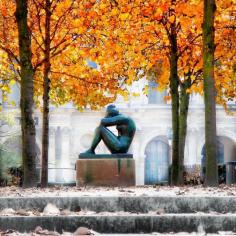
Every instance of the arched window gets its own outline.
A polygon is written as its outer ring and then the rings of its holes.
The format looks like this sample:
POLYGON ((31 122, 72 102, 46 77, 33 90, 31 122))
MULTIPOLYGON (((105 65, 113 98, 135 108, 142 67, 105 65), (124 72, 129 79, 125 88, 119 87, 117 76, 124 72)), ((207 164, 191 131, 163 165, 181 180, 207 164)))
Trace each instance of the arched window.
POLYGON ((149 142, 145 150, 146 159, 145 160, 145 184, 150 184, 167 183, 169 178, 169 147, 168 143, 165 142, 157 137, 158 138, 156 138, 149 142))
MULTIPOLYGON (((221 183, 225 183, 226 179, 226 175, 224 165, 224 159, 225 161, 224 152, 224 144, 221 142, 220 137, 217 137, 217 156, 218 174, 219 182, 221 183)), ((202 180, 204 180, 206 172, 206 152, 205 143, 202 149, 201 156, 202 154, 201 165, 201 176, 202 180)))

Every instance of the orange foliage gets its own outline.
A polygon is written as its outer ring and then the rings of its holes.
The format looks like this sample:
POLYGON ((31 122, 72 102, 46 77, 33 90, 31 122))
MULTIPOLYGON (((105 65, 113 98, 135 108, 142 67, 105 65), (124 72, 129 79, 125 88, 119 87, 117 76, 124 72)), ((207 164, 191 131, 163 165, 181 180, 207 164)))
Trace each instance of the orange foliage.
MULTIPOLYGON (((89 107, 95 109, 113 101, 118 88, 118 82, 111 77, 105 77, 101 71, 89 67, 85 60, 87 59, 86 53, 87 49, 93 47, 93 40, 87 32, 93 29, 91 27, 96 12, 91 9, 96 1, 89 1, 83 0, 79 1, 71 0, 65 0, 61 1, 53 0, 51 2, 50 35, 50 52, 51 70, 50 74, 51 86, 50 98, 52 103, 61 104, 71 101, 79 108, 89 107)), ((29 14, 28 23, 31 34, 32 44, 32 61, 35 72, 35 97, 37 98, 41 96, 43 92, 43 70, 44 66, 46 42, 45 41, 45 0, 29 0, 29 14)), ((14 15, 15 11, 15 4, 13 0, 2 0, 0 4, 0 48, 8 53, 9 58, 15 70, 19 73, 18 46, 18 38, 16 24, 14 15)))
MULTIPOLYGON (((146 0, 128 0, 130 1, 116 0, 111 1, 105 0, 101 0, 94 5, 93 9, 97 14, 91 32, 96 40, 94 46, 89 52, 89 57, 100 65, 101 71, 110 76, 112 73, 115 78, 121 77, 128 84, 142 76, 155 72, 156 74, 155 78, 162 89, 169 86, 170 57, 171 51, 170 32, 174 30, 177 32, 178 73, 180 85, 190 78, 192 82, 187 92, 192 92, 203 93, 202 78, 202 30, 203 8, 203 1, 199 0, 192 0, 188 1, 182 0, 146 0)), ((235 11, 233 11, 235 5, 231 0, 225 1, 218 1, 218 17, 216 23, 216 57, 219 64, 216 71, 216 75, 218 94, 218 101, 224 105, 227 97, 235 97, 235 78, 232 72, 235 67, 235 11), (227 24, 232 26, 230 29, 227 24)))
MULTIPOLYGON (((51 75, 51 100, 60 104, 71 100, 80 107, 84 107, 90 103, 93 108, 114 100, 116 92, 121 88, 125 89, 124 84, 129 84, 145 75, 154 74, 159 86, 164 89, 169 86, 169 64, 171 47, 170 40, 170 31, 174 29, 177 33, 178 57, 178 75, 180 84, 190 77, 192 82, 188 92, 202 93, 202 28, 203 0, 197 0, 154 0, 103 0, 99 1, 91 0, 66 0, 60 1, 52 0, 51 33, 51 60, 52 66, 51 75), (92 69, 86 64, 87 59, 95 62, 100 66, 98 70, 92 69)), ((218 92, 218 101, 224 105, 228 98, 235 97, 235 36, 235 4, 229 0, 221 0, 217 2, 216 31, 216 84, 218 92)), ((29 24, 32 34, 33 64, 36 70, 35 89, 37 95, 42 95, 42 70, 44 43, 45 16, 43 7, 45 0, 29 0, 29 24)), ((0 46, 7 51, 17 72, 18 68, 17 32, 14 18, 14 10, 15 6, 13 0, 2 0, 0 7, 0 46)))

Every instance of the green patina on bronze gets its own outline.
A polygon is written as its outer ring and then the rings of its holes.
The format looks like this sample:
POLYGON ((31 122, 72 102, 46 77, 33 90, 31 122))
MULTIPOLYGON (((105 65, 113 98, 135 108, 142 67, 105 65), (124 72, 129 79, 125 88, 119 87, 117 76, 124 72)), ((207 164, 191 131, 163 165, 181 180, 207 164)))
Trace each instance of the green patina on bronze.
POLYGON ((86 157, 87 154, 88 159, 91 154, 95 154, 95 150, 102 139, 103 141, 112 154, 123 154, 127 153, 133 139, 136 129, 136 127, 134 121, 129 117, 120 113, 118 109, 113 105, 109 105, 107 108, 106 114, 105 118, 102 119, 100 124, 97 128, 90 148, 84 153, 80 154, 80 158, 86 157), (118 137, 107 128, 112 126, 116 126, 116 128, 118 132, 118 137))

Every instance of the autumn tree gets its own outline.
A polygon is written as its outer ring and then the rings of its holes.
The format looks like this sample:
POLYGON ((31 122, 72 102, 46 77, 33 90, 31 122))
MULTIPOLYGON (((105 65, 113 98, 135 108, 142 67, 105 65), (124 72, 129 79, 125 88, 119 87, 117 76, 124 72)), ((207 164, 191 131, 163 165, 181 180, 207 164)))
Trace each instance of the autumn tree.
POLYGON ((32 55, 30 35, 27 23, 28 10, 27 1, 25 0, 17 0, 16 3, 16 13, 15 13, 18 31, 19 39, 19 58, 20 62, 21 84, 21 99, 20 103, 21 111, 21 119, 22 141, 22 148, 23 166, 24 174, 23 187, 32 187, 36 185, 36 166, 35 162, 36 158, 36 151, 35 130, 35 126, 33 116, 33 108, 34 104, 33 97, 33 86, 34 72, 31 60, 32 55))
POLYGON ((217 152, 216 148, 217 148, 216 122, 216 93, 214 79, 214 52, 215 48, 214 33, 214 20, 216 5, 214 0, 204 0, 204 5, 203 38, 203 67, 204 89, 205 113, 205 132, 206 154, 206 173, 205 184, 208 186, 218 186, 217 158, 216 159, 217 152))
MULTIPOLYGON (((49 99, 52 104, 63 104, 71 101, 80 109, 88 107, 96 109, 114 100, 116 91, 119 83, 110 77, 106 78, 100 71, 89 67, 86 61, 85 50, 93 44, 92 39, 88 38, 85 34, 89 29, 92 16, 89 12, 89 8, 93 5, 93 1, 89 4, 84 1, 79 2, 72 0, 65 1, 33 0, 29 2, 29 25, 32 41, 32 62, 35 75, 34 86, 34 93, 36 101, 43 95, 43 142, 42 153, 42 186, 46 186, 47 182, 48 156, 48 140, 49 118, 49 99)), ((14 2, 2 2, 1 8, 2 16, 1 27, 4 29, 11 25, 12 31, 7 32, 3 30, 0 44, 2 48, 7 54, 12 63, 14 69, 18 72, 19 61, 18 60, 16 39, 18 37, 14 30, 15 25, 13 16, 14 2)))
MULTIPOLYGON (((39 54, 43 54, 43 60, 38 62, 37 67, 39 67, 42 63, 44 67, 43 74, 43 122, 43 129, 42 164, 42 169, 41 184, 43 188, 47 185, 48 161, 48 141, 49 119, 49 100, 51 79, 56 78, 54 79, 58 80, 55 76, 60 76, 62 81, 66 79, 67 80, 73 81, 72 85, 81 84, 77 87, 80 89, 82 80, 82 86, 88 88, 91 83, 96 90, 96 96, 89 101, 87 100, 86 104, 107 104, 112 99, 106 99, 102 91, 97 91, 102 87, 100 82, 101 76, 89 67, 85 65, 85 59, 87 58, 80 57, 75 61, 75 54, 79 48, 85 44, 91 44, 91 40, 84 40, 84 37, 78 35, 83 31, 89 30, 89 15, 81 22, 77 22, 76 19, 81 14, 89 13, 89 4, 84 5, 84 1, 78 2, 71 0, 60 4, 56 1, 45 0, 37 3, 34 1, 37 14, 33 17, 36 21, 38 35, 33 36, 39 50, 39 54), (87 75, 79 76, 78 75, 81 71, 80 67, 88 67, 81 70, 87 70, 87 75), (42 38, 42 46, 44 50, 40 50, 38 39, 42 38), (74 68, 68 71, 68 66, 72 64, 74 68), (67 64, 64 63, 62 56, 66 58, 67 64), (41 32, 40 27, 43 27, 44 36, 41 32), (94 78, 94 74, 98 74, 95 82, 94 78), (42 13, 40 12, 45 11, 45 20, 42 13), (58 69, 60 64, 63 66, 60 70, 58 69), (90 82, 90 76, 94 80, 90 82), (82 64, 79 63, 84 60, 82 64), (103 103, 105 99, 107 102, 103 103), (53 58, 54 64, 52 61, 53 58)), ((93 93, 94 89, 87 90, 87 93, 85 97, 89 98, 93 93)), ((80 106, 83 104, 82 97, 75 102, 80 106)), ((72 99, 72 95, 76 92, 69 91, 69 95, 72 99)), ((103 88, 109 87, 104 84, 103 88)))

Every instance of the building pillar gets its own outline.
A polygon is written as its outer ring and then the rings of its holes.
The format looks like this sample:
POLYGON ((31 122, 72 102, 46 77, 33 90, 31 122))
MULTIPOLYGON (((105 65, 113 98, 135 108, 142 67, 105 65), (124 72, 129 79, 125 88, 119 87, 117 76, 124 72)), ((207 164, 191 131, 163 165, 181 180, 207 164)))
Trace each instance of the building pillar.
POLYGON ((137 133, 135 139, 133 141, 132 146, 130 150, 133 154, 135 161, 135 180, 136 178, 135 184, 138 185, 143 185, 144 183, 144 157, 141 153, 141 149, 140 136, 137 131, 137 133))
POLYGON ((198 140, 197 129, 193 129, 189 131, 186 141, 185 154, 185 165, 189 165, 192 166, 198 164, 197 151, 197 146, 198 140))
POLYGON ((49 132, 49 152, 48 169, 48 182, 50 183, 54 183, 56 180, 56 161, 55 144, 55 137, 56 129, 54 127, 50 127, 49 132))
POLYGON ((74 173, 73 169, 71 165, 70 156, 70 130, 68 127, 64 127, 61 131, 62 131, 61 136, 61 156, 60 163, 61 175, 60 182, 67 183, 73 182, 75 181, 74 177, 74 173))
POLYGON ((144 155, 139 155, 139 159, 136 162, 136 185, 144 185, 145 183, 145 160, 146 156, 144 155))

